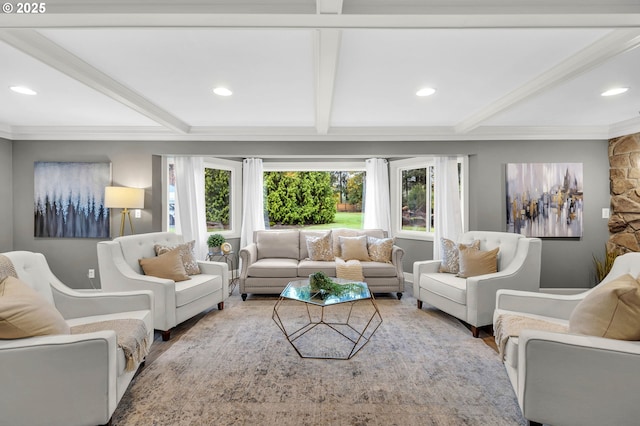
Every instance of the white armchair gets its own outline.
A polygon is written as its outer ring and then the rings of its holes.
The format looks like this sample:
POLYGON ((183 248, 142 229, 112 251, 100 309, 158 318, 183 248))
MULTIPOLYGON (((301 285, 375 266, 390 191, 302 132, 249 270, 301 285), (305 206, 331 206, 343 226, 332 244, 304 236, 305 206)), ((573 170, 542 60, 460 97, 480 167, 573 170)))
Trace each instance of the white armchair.
POLYGON ((154 292, 154 327, 162 332, 163 340, 170 340, 170 330, 177 325, 205 310, 217 305, 221 311, 224 307, 224 301, 229 297, 229 266, 223 262, 197 261, 202 274, 190 276, 189 280, 176 282, 170 279, 159 278, 144 274, 138 259, 156 257, 154 245, 173 246, 184 243, 183 236, 168 232, 156 232, 115 238, 113 241, 102 241, 97 244, 97 251, 100 279, 102 288, 109 291, 148 290, 154 292))
POLYGON ((520 234, 486 231, 471 231, 464 233, 459 243, 469 244, 476 240, 480 240, 480 250, 484 251, 499 248, 498 259, 498 272, 494 273, 462 278, 450 273, 439 273, 441 260, 431 260, 415 262, 413 269, 414 288, 413 292, 416 299, 418 308, 422 309, 423 301, 469 324, 474 337, 478 337, 480 327, 492 324, 496 293, 500 289, 513 289, 538 291, 541 266, 541 240, 537 238, 527 238, 520 234))
MULTIPOLYGON (((8 425, 49 426, 94 425, 107 424, 138 368, 127 372, 124 352, 116 343, 115 331, 99 331, 90 333, 66 335, 49 335, 0 341, 0 423, 8 425)), ((147 342, 149 347, 153 340, 153 294, 143 291, 112 294, 99 292, 78 292, 64 285, 51 271, 43 254, 22 251, 2 253, 11 260, 19 278, 56 307, 69 326, 116 319, 138 319, 144 322, 148 331, 147 342)))
MULTIPOLYGON (((566 333, 525 329, 520 332, 519 337, 511 337, 507 341, 504 353, 504 365, 517 396, 523 415, 531 425, 547 424, 552 425, 637 425, 640 418, 640 375, 637 370, 640 363, 640 342, 619 340, 566 333)), ((574 309, 592 289, 576 295, 558 295, 507 290, 497 291, 494 321, 501 315, 509 313, 566 325, 574 309)), ((629 253, 616 258, 611 270, 599 286, 626 274, 636 277, 640 274, 640 253, 629 253)))

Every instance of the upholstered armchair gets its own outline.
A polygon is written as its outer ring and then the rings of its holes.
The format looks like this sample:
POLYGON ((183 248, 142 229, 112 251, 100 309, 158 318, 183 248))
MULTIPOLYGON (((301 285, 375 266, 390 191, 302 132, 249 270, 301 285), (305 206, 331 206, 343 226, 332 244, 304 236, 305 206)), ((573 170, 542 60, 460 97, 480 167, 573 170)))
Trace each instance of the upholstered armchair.
MULTIPOLYGON (((613 284, 627 274, 636 279, 640 273, 640 253, 630 253, 617 257, 610 271, 598 286, 576 295, 560 295, 510 290, 498 290, 493 324, 509 315, 514 315, 535 321, 543 321, 547 326, 521 329, 518 336, 509 337, 503 349, 504 365, 514 389, 523 415, 532 424, 596 426, 607 425, 638 425, 640 417, 640 406, 638 396, 640 392, 640 341, 632 341, 574 333, 569 325, 578 319, 576 311, 582 309, 579 305, 592 292, 605 290, 603 286, 613 284), (548 331, 549 325, 565 326, 568 331, 548 331)), ((628 299, 622 303, 636 312, 634 321, 624 320, 625 324, 638 329, 638 298, 640 291, 636 282, 633 294, 635 305, 628 299)), ((614 306, 609 309, 617 315, 624 306, 614 306)), ((592 324, 586 324, 582 316, 576 326, 587 327, 592 324)), ((607 326, 615 323, 614 317, 605 317, 607 326)), ((497 323, 494 327, 500 331, 502 327, 497 323)), ((596 306, 604 308, 601 302, 596 306)))
POLYGON ((143 259, 152 259, 157 257, 155 246, 174 247, 185 243, 181 235, 168 232, 149 233, 119 237, 111 241, 102 241, 97 244, 97 252, 100 278, 102 289, 110 291, 146 290, 154 292, 154 327, 162 333, 163 340, 169 340, 171 329, 177 325, 216 305, 221 311, 229 294, 229 271, 227 263, 195 260, 200 273, 192 275, 181 281, 169 278, 162 278, 144 273, 139 261, 143 259))
POLYGON ((440 272, 442 260, 430 260, 415 262, 413 268, 414 296, 417 300, 417 305, 420 310, 424 302, 441 310, 469 324, 474 337, 479 337, 479 328, 492 324, 496 293, 500 289, 513 289, 538 291, 541 266, 541 240, 537 238, 527 238, 520 234, 486 231, 471 231, 463 234, 458 243, 470 245, 479 240, 479 250, 484 252, 497 249, 497 272, 462 278, 453 273, 440 272))
MULTIPOLYGON (((136 372, 139 364, 127 367, 124 351, 117 343, 115 331, 106 330, 76 334, 50 334, 32 333, 32 337, 0 339, 0 425, 52 426, 93 425, 107 424, 136 372)), ((147 329, 145 353, 153 341, 152 292, 142 291, 121 293, 79 292, 64 285, 51 271, 43 254, 22 251, 3 253, 12 263, 20 284, 25 289, 18 299, 13 292, 12 297, 20 303, 2 313, 5 322, 24 321, 25 317, 39 315, 35 307, 42 307, 62 316, 61 320, 70 328, 113 320, 141 320, 147 329), (29 293, 37 294, 32 305, 24 301, 29 293), (5 318, 10 311, 15 313, 9 318, 5 318)), ((6 280, 2 284, 5 299, 10 291, 6 280)), ((25 327, 13 327, 23 333, 25 327)), ((32 326, 36 320, 30 319, 32 326)))

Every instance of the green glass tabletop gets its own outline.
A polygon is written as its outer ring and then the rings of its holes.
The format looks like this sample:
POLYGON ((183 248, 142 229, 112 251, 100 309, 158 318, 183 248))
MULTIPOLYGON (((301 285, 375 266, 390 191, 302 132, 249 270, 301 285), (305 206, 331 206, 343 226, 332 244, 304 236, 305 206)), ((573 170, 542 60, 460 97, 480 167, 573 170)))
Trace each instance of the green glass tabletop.
POLYGON ((356 281, 337 278, 332 278, 333 282, 344 286, 340 294, 333 294, 320 291, 312 291, 310 287, 309 280, 299 280, 290 282, 282 292, 280 297, 315 304, 320 306, 324 306, 372 298, 370 292, 366 283, 356 281))

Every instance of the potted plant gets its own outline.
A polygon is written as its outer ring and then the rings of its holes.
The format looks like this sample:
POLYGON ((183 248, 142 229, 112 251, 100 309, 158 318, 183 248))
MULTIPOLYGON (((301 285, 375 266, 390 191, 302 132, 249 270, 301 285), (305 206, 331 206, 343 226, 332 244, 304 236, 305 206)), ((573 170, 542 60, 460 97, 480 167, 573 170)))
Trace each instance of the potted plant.
POLYGON ((226 240, 226 239, 223 235, 219 234, 212 234, 208 237, 207 242, 210 252, 212 252, 216 253, 220 252, 220 247, 226 240))

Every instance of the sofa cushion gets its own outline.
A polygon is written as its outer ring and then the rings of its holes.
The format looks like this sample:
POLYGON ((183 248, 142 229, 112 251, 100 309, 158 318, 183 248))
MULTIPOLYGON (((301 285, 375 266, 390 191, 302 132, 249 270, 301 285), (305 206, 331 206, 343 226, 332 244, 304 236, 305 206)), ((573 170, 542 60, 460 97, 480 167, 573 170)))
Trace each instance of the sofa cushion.
POLYGON ((389 263, 383 262, 370 262, 361 262, 363 274, 365 278, 365 282, 367 277, 397 277, 397 271, 395 265, 389 263))
POLYGON ((370 261, 370 259, 367 248, 367 236, 363 235, 362 236, 352 237, 339 236, 341 257, 344 261, 353 260, 370 261))
POLYGON ((385 238, 386 236, 385 232, 380 229, 365 229, 361 230, 345 228, 337 228, 332 230, 332 239, 334 255, 336 257, 342 257, 339 238, 341 236, 349 237, 362 236, 371 236, 377 238, 385 238))
POLYGON ((462 305, 466 305, 467 302, 466 297, 466 279, 451 274, 433 273, 421 274, 420 287, 433 293, 462 305))
POLYGON ((371 261, 378 262, 384 262, 391 263, 391 259, 393 248, 394 242, 394 238, 379 238, 368 236, 367 239, 367 248, 369 256, 371 261))
POLYGON ((161 255, 154 257, 139 259, 139 262, 145 275, 154 276, 160 278, 170 279, 176 282, 184 281, 190 279, 186 272, 182 261, 182 257, 179 250, 171 250, 161 255))
POLYGON ((498 255, 499 249, 498 247, 492 250, 487 251, 475 250, 472 248, 459 244, 459 257, 460 269, 457 276, 465 278, 497 272, 498 255))
POLYGON ((266 278, 291 278, 298 277, 298 259, 274 258, 270 258, 268 259, 261 259, 255 262, 248 267, 247 274, 249 277, 266 278))
MULTIPOLYGON (((441 238, 440 245, 441 243, 441 264, 438 272, 458 274, 459 270, 459 251, 458 244, 451 240, 446 238, 441 238)), ((480 240, 475 240, 468 244, 460 244, 470 249, 479 250, 480 246, 480 240)))
POLYGON ((153 246, 157 256, 172 250, 176 250, 180 253, 184 268, 188 276, 189 275, 201 274, 194 251, 195 239, 189 242, 176 245, 171 245, 157 244, 153 246))
POLYGON ((176 307, 180 307, 188 304, 196 300, 222 289, 222 277, 218 275, 198 274, 200 275, 193 276, 188 280, 176 283, 175 289, 176 293, 176 307))
POLYGON ((8 276, 0 284, 0 339, 14 339, 45 335, 62 334, 70 334, 70 328, 58 310, 42 296, 23 282, 12 276, 8 276))
POLYGON ((331 236, 330 232, 326 232, 324 236, 306 236, 306 240, 305 242, 308 254, 308 259, 315 261, 331 261, 334 259, 332 246, 331 241, 331 236))
POLYGON ((570 332, 608 338, 626 340, 640 340, 640 283, 632 276, 627 274, 594 288, 575 308, 570 316, 569 325, 570 332))
POLYGON ((257 259, 273 258, 285 258, 299 260, 299 231, 294 230, 270 231, 261 231, 256 233, 257 259))
POLYGON ((327 276, 336 277, 336 265, 335 261, 323 261, 301 260, 298 265, 298 277, 306 277, 311 274, 318 272, 324 272, 327 276))

